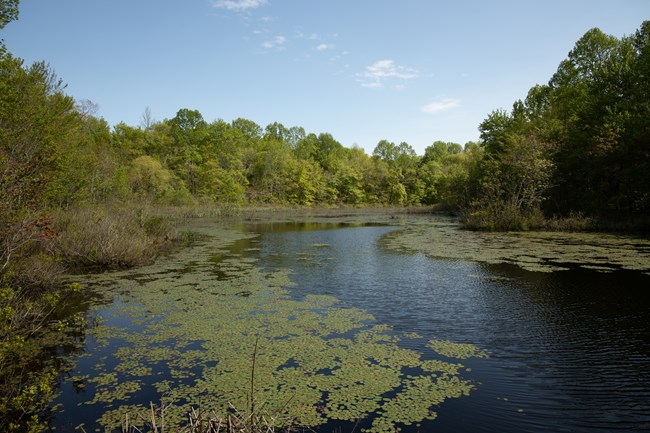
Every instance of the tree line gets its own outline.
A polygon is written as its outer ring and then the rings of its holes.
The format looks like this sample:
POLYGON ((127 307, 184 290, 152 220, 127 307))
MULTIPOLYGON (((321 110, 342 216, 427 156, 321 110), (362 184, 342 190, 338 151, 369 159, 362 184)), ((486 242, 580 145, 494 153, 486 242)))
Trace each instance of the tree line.
POLYGON ((616 218, 646 214, 650 201, 649 157, 650 125, 650 52, 648 46, 650 23, 645 21, 635 34, 618 39, 593 28, 580 39, 547 84, 533 86, 525 99, 514 102, 511 112, 501 109, 491 112, 479 126, 480 142, 462 145, 436 141, 419 156, 408 143, 379 142, 370 156, 360 147, 345 148, 330 133, 307 133, 301 126, 288 127, 276 122, 263 127, 248 119, 206 121, 198 110, 183 108, 172 118, 155 123, 147 110, 140 125, 119 124, 112 127, 95 115, 91 101, 76 101, 64 93, 65 86, 43 62, 28 66, 2 48, 0 159, 0 192, 3 197, 0 211, 6 219, 26 208, 68 207, 78 205, 137 199, 164 205, 187 205, 197 203, 316 205, 430 205, 442 203, 474 221, 484 220, 496 224, 507 214, 514 220, 580 213, 594 217, 616 218))
POLYGON ((330 133, 306 133, 302 127, 288 127, 276 122, 263 128, 251 120, 239 118, 229 123, 221 119, 208 123, 198 110, 182 108, 171 118, 159 122, 143 121, 138 127, 121 123, 111 128, 105 121, 92 115, 92 102, 80 104, 62 93, 62 86, 45 64, 39 63, 25 69, 20 60, 7 55, 3 60, 13 82, 7 85, 23 96, 5 94, 6 100, 19 101, 19 106, 8 107, 5 125, 13 124, 3 154, 6 168, 2 191, 10 198, 4 205, 17 210, 31 203, 64 208, 77 205, 137 199, 161 205, 189 205, 198 203, 314 205, 403 205, 434 204, 446 199, 456 172, 472 158, 472 150, 478 150, 478 144, 469 143, 467 153, 459 144, 438 142, 427 148, 424 156, 418 156, 409 144, 380 141, 370 157, 361 147, 344 148, 330 133), (21 144, 31 149, 18 149, 21 144))
POLYGON ((472 191, 467 208, 468 219, 480 227, 495 225, 505 228, 520 229, 554 215, 566 217, 577 213, 605 222, 636 219, 647 229, 650 206, 650 21, 645 21, 634 34, 618 39, 594 28, 579 39, 547 84, 532 86, 525 99, 516 101, 510 111, 494 110, 479 126, 483 157, 470 181, 472 191))
MULTIPOLYGON (((381 140, 369 156, 361 147, 345 147, 329 133, 309 133, 299 126, 288 127, 276 122, 263 127, 248 119, 206 121, 198 110, 181 108, 173 118, 155 122, 147 108, 139 125, 108 125, 90 101, 77 101, 65 93, 65 83, 43 62, 26 65, 0 42, 0 411, 8 415, 0 420, 0 428, 11 431, 39 430, 33 414, 41 410, 53 388, 57 366, 39 363, 46 359, 41 338, 67 332, 79 323, 59 322, 56 328, 45 326, 65 292, 56 283, 64 265, 126 266, 136 264, 139 256, 151 256, 150 248, 169 235, 159 218, 149 218, 140 211, 126 213, 119 209, 134 207, 133 203, 156 207, 204 204, 235 206, 266 204, 295 206, 432 205, 458 213, 467 227, 492 230, 560 227, 556 221, 610 221, 635 220, 647 229, 650 203, 650 21, 645 21, 634 34, 617 39, 593 28, 580 39, 547 83, 532 87, 525 98, 514 102, 511 110, 496 109, 479 125, 480 141, 463 144, 435 141, 419 156, 409 144, 381 140)), ((0 0, 0 29, 18 17, 18 0, 0 0)))

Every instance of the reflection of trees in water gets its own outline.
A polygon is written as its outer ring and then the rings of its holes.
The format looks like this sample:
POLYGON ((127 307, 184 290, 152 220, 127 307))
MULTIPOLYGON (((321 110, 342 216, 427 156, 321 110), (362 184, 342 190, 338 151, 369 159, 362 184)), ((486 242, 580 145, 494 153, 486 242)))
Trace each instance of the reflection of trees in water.
MULTIPOLYGON (((47 304, 37 300, 23 299, 26 314, 38 314, 42 318, 30 322, 32 329, 23 333, 20 329, 14 329, 12 336, 2 336, 3 345, 0 360, 0 407, 4 414, 0 422, 0 427, 6 431, 25 431, 47 423, 52 414, 49 403, 59 384, 72 367, 69 359, 80 354, 84 348, 89 303, 83 300, 84 295, 77 291, 68 290, 62 299, 52 300, 47 304)), ((81 390, 84 384, 80 383, 76 386, 81 390)))

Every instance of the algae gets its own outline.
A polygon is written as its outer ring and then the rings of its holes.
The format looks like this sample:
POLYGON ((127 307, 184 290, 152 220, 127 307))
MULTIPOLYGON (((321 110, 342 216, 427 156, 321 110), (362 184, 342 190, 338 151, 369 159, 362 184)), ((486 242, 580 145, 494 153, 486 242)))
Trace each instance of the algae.
POLYGON ((89 346, 83 364, 70 380, 82 381, 90 397, 83 403, 101 413, 97 421, 105 429, 117 428, 127 412, 131 420, 146 419, 150 395, 143 388, 156 390, 163 402, 176 402, 166 408, 165 417, 169 423, 181 423, 189 409, 197 406, 225 414, 230 404, 238 408, 249 408, 253 401, 284 423, 314 428, 331 420, 348 421, 370 419, 369 432, 387 432, 435 418, 438 405, 447 399, 466 396, 476 385, 461 376, 461 364, 437 358, 435 351, 450 359, 484 355, 472 346, 444 342, 440 347, 432 343, 430 353, 422 353, 399 346, 403 339, 420 338, 417 334, 399 334, 364 311, 340 306, 335 297, 307 295, 301 300, 292 299, 288 290, 292 283, 289 269, 264 270, 255 265, 254 251, 246 241, 254 241, 254 235, 212 225, 200 228, 201 240, 192 247, 137 271, 127 271, 87 276, 84 285, 99 288, 114 299, 109 307, 100 304, 94 308, 95 326, 88 331, 89 346), (82 368, 90 359, 91 369, 82 368))
POLYGON ((620 269, 638 271, 650 274, 650 240, 633 236, 602 233, 530 232, 504 232, 491 233, 462 230, 454 219, 430 218, 412 218, 404 225, 402 230, 393 232, 386 236, 383 243, 385 247, 401 251, 420 252, 434 258, 476 261, 491 264, 514 264, 528 271, 551 272, 578 267, 604 272, 608 272, 620 269))

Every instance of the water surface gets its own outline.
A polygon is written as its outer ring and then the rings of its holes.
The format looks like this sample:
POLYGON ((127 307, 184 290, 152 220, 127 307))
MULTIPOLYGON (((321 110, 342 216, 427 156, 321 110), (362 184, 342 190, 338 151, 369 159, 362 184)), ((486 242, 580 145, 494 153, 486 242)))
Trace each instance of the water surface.
MULTIPOLYGON (((268 398, 286 391, 287 378, 294 373, 296 383, 305 376, 353 395, 354 406, 370 420, 378 407, 387 419, 398 411, 387 403, 403 393, 404 406, 416 406, 412 396, 429 388, 428 396, 445 389, 421 418, 411 426, 396 425, 408 431, 432 430, 441 432, 650 431, 650 309, 646 301, 650 278, 643 268, 647 246, 630 245, 635 271, 594 263, 552 263, 553 270, 531 271, 511 263, 464 258, 445 243, 446 253, 416 246, 413 226, 420 230, 419 240, 436 230, 450 238, 449 225, 430 225, 421 218, 404 219, 396 226, 310 222, 239 224, 192 249, 147 269, 90 277, 88 284, 104 287, 110 301, 95 308, 98 325, 89 335, 85 356, 78 359, 72 379, 64 382, 58 402, 63 406, 54 423, 63 432, 82 421, 90 432, 104 410, 119 412, 121 405, 144 406, 166 393, 176 398, 238 397, 225 391, 239 380, 245 390, 247 382, 233 373, 240 368, 243 376, 250 371, 249 355, 262 328, 268 338, 268 360, 258 368, 269 376, 268 398), (487 357, 456 358, 436 349, 435 342, 469 343, 491 354, 487 357), (359 371, 377 375, 374 381, 344 376, 351 362, 361 362, 359 371), (254 325, 236 315, 241 310, 259 321, 254 325), (417 374, 431 381, 416 390, 417 374), (333 372, 341 376, 338 383, 324 377, 333 372), (211 321, 215 315, 227 316, 227 322, 211 321), (353 348, 359 349, 359 358, 349 358, 353 348), (358 379, 364 386, 351 386, 358 379)), ((314 404, 307 419, 328 414, 339 421, 320 423, 322 431, 355 426, 340 411, 335 389, 320 395, 332 403, 314 404)), ((544 264, 557 256, 545 251, 526 263, 544 264)), ((384 431, 386 425, 365 420, 359 426, 384 431)), ((293 390, 309 405, 311 393, 293 390)), ((619 244, 617 263, 627 263, 619 244)))
POLYGON ((418 349, 426 339, 436 338, 475 344, 491 353, 490 359, 466 362, 473 367, 473 378, 481 385, 468 398, 447 402, 434 425, 437 431, 496 431, 509 432, 532 431, 648 431, 650 426, 650 307, 647 301, 650 279, 645 273, 630 271, 600 272, 582 267, 554 272, 531 272, 514 265, 492 265, 453 259, 432 259, 421 253, 397 251, 381 247, 381 237, 396 228, 384 227, 280 233, 263 233, 259 246, 264 266, 292 268, 292 278, 297 284, 291 293, 299 297, 304 291, 333 295, 349 305, 364 309, 399 332, 418 332, 424 339, 411 340, 411 347, 418 349), (322 243, 328 247, 313 248, 322 243))

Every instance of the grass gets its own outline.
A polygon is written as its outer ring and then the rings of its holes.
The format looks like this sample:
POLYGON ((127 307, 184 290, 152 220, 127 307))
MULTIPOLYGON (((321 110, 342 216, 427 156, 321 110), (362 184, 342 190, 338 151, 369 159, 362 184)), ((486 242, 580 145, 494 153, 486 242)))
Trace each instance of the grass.
POLYGON ((83 208, 65 212, 59 215, 55 228, 59 234, 55 243, 55 249, 67 266, 74 269, 83 268, 99 268, 103 269, 120 268, 127 268, 151 262, 165 245, 177 239, 177 235, 166 218, 159 215, 147 215, 143 209, 132 207, 109 208, 100 207, 98 208, 83 208))
MULTIPOLYGON (((186 423, 180 426, 176 425, 172 426, 165 420, 165 410, 170 406, 161 404, 157 406, 150 402, 150 410, 146 420, 132 421, 129 415, 125 415, 123 423, 120 429, 120 433, 142 433, 146 432, 155 433, 173 432, 178 433, 275 433, 279 431, 288 431, 292 429, 279 429, 276 425, 274 417, 270 415, 257 412, 240 412, 231 405, 228 415, 224 418, 213 411, 209 411, 193 408, 188 412, 186 423)), ((81 431, 85 432, 82 426, 81 431)))
POLYGON ((524 210, 506 203, 498 202, 477 210, 467 210, 461 213, 461 221, 462 227, 469 230, 484 231, 564 231, 568 232, 583 231, 590 231, 596 228, 595 221, 591 218, 575 212, 566 217, 546 217, 540 208, 524 210))

